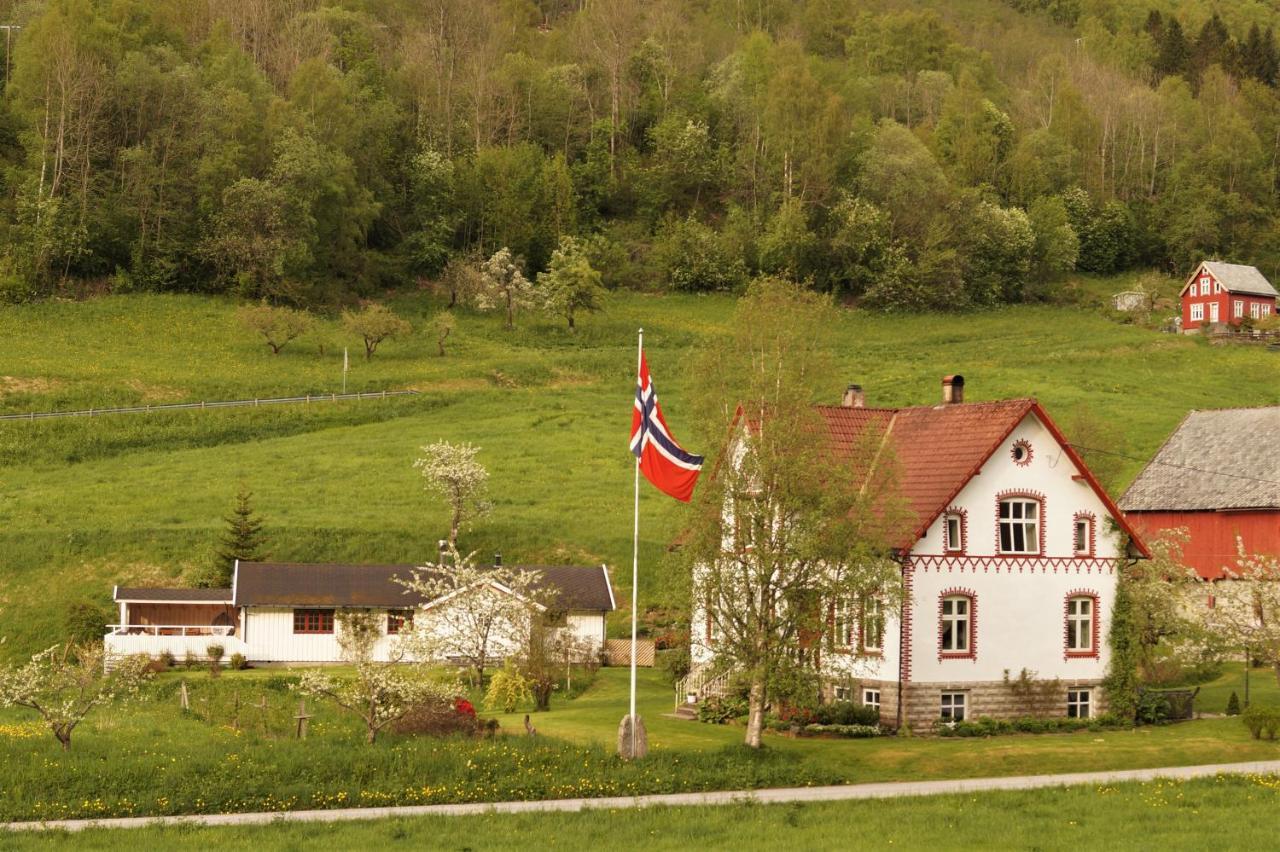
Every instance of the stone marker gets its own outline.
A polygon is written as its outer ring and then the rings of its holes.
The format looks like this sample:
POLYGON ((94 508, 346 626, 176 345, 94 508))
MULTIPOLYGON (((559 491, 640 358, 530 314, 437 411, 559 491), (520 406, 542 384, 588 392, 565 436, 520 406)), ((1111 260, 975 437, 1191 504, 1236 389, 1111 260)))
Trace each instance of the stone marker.
POLYGON ((629 760, 646 757, 648 748, 647 739, 647 732, 641 716, 635 716, 635 722, 634 753, 632 747, 633 743, 632 732, 632 717, 628 715, 621 720, 618 731, 618 755, 625 760, 629 760))

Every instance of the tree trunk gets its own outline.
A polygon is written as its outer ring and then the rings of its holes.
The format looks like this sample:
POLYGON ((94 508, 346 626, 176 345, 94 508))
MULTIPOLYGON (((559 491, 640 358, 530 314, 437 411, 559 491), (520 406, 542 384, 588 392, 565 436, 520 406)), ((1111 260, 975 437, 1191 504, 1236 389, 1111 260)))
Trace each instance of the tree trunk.
POLYGON ((762 675, 755 674, 752 681, 749 694, 749 710, 745 741, 749 747, 759 749, 762 744, 762 736, 765 696, 765 688, 762 675))
POLYGON ((568 321, 568 326, 571 331, 576 331, 574 314, 570 312, 567 317, 568 321))
MULTIPOLYGON (((1277 680, 1277 684, 1280 685, 1280 659, 1277 659, 1273 664, 1273 669, 1275 673, 1277 680)), ((1246 665, 1250 664, 1248 660, 1246 660, 1246 665)))
POLYGON ((377 728, 372 725, 369 725, 366 734, 366 742, 369 746, 375 744, 377 733, 377 728))

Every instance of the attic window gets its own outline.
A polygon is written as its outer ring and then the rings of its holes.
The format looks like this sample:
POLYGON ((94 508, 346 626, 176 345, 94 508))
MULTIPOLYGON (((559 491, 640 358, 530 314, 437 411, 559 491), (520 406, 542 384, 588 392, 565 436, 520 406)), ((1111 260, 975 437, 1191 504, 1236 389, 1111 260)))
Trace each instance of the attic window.
POLYGON ((945 538, 944 547, 947 552, 960 552, 964 550, 964 529, 963 516, 958 512, 948 512, 945 517, 944 534, 945 538))
POLYGON ((1011 456, 1015 464, 1022 467, 1028 466, 1031 462, 1033 457, 1033 451, 1032 447, 1028 441, 1023 439, 1014 442, 1011 451, 1011 456))

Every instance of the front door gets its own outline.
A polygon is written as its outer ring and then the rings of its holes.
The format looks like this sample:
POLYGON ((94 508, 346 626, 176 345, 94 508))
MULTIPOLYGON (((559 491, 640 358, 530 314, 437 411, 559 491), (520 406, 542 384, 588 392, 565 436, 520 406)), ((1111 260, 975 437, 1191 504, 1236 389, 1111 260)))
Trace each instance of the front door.
POLYGON ((1209 319, 1211 323, 1215 323, 1219 322, 1219 303, 1211 303, 1209 306, 1209 319))

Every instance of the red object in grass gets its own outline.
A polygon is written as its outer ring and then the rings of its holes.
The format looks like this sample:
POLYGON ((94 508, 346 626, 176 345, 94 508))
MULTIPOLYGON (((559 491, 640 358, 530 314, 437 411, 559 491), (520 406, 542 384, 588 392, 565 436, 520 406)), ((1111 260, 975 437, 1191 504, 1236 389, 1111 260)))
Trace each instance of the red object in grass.
POLYGON ((476 712, 473 704, 467 699, 459 697, 454 700, 454 709, 456 713, 472 718, 476 718, 476 712))

